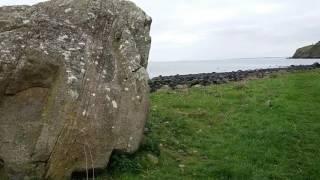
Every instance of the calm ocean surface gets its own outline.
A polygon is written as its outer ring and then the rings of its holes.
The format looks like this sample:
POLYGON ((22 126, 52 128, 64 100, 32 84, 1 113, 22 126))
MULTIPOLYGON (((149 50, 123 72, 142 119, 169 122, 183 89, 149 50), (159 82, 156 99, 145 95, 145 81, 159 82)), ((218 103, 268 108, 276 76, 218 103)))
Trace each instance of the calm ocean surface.
POLYGON ((161 75, 165 76, 178 74, 182 75, 187 74, 206 73, 217 72, 228 72, 242 70, 252 70, 256 69, 269 68, 286 67, 292 65, 310 65, 316 62, 320 63, 320 59, 289 59, 282 57, 278 58, 252 58, 232 59, 200 61, 185 61, 163 62, 150 62, 148 68, 149 74, 151 78, 161 75))

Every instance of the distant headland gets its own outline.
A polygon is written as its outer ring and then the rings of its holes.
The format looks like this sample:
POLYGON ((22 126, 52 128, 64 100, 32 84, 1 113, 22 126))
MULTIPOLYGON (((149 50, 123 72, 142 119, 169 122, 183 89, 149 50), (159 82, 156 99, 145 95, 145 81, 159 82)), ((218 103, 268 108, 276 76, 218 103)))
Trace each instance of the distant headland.
POLYGON ((320 58, 320 40, 319 42, 313 45, 306 46, 298 49, 295 53, 292 58, 320 58))

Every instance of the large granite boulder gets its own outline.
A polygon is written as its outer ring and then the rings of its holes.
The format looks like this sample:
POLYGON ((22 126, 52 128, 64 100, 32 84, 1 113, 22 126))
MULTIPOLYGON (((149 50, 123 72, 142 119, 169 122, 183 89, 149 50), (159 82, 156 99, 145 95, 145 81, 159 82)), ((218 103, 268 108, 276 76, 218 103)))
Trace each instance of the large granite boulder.
POLYGON ((52 0, 32 6, 22 6, 0 7, 0 179, 69 179, 73 172, 89 172, 91 177, 99 169, 107 167, 110 155, 114 150, 129 153, 136 151, 142 138, 143 131, 148 112, 148 76, 146 70, 151 40, 149 33, 152 19, 133 3, 125 0, 52 0))
POLYGON ((295 53, 293 57, 294 58, 320 58, 320 42, 316 43, 318 44, 306 46, 298 49, 295 53))

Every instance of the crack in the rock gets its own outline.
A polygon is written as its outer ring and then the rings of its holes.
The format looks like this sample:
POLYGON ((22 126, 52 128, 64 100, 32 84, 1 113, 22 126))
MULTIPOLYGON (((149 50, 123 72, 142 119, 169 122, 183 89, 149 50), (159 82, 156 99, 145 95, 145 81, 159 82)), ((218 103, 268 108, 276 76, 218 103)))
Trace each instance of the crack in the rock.
POLYGON ((60 131, 55 142, 51 152, 50 153, 46 162, 47 162, 46 164, 47 168, 46 166, 45 176, 48 176, 48 173, 50 166, 48 166, 49 162, 52 158, 53 154, 54 153, 58 143, 60 139, 61 138, 65 128, 67 127, 66 123, 64 126, 60 131))
POLYGON ((2 29, 0 29, 0 34, 9 32, 21 29, 27 27, 26 25, 16 25, 12 26, 6 27, 2 29))
POLYGON ((0 158, 0 169, 4 168, 4 160, 0 158))
POLYGON ((135 73, 139 71, 141 69, 145 67, 139 67, 135 69, 131 72, 134 73, 135 73))
POLYGON ((38 88, 45 89, 49 89, 49 87, 37 86, 32 86, 34 87, 29 87, 18 91, 14 93, 6 93, 5 91, 4 96, 10 97, 13 96, 15 96, 29 90, 38 88))

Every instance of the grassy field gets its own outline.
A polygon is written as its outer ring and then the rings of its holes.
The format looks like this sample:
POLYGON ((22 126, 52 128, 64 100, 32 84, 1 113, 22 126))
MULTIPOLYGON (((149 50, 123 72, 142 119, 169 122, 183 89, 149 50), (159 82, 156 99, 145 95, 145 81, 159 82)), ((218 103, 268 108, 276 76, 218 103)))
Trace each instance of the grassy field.
POLYGON ((320 70, 283 74, 278 74, 264 79, 247 81, 207 87, 176 91, 158 92, 151 95, 152 103, 150 118, 148 125, 149 133, 146 134, 145 142, 140 151, 133 155, 117 155, 112 157, 109 173, 103 175, 99 179, 246 179, 320 179, 320 70))

